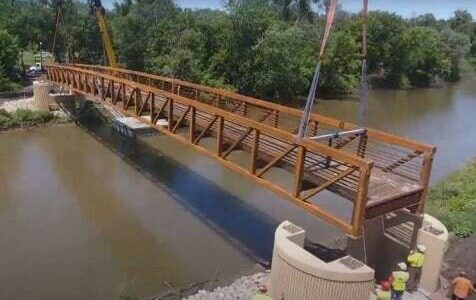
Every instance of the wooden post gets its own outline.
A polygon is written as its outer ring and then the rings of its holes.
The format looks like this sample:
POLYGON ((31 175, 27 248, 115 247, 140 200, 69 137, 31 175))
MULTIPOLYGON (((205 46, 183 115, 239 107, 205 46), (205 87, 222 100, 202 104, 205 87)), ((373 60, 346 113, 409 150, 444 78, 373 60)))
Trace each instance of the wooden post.
POLYGON ((142 104, 141 101, 142 103, 142 93, 140 89, 138 88, 136 88, 136 92, 135 107, 135 113, 137 116, 141 116, 139 114, 142 104))
POLYGON ((279 124, 279 111, 277 110, 275 110, 274 113, 273 126, 276 128, 278 128, 279 124))
POLYGON ((220 157, 221 157, 222 153, 222 145, 223 135, 224 119, 223 117, 219 117, 218 119, 217 138, 217 156, 220 157))
POLYGON ((363 225, 364 221, 367 202, 367 198, 368 192, 370 175, 371 169, 373 165, 371 162, 367 167, 363 167, 358 171, 360 171, 359 178, 358 192, 356 201, 354 202, 352 220, 352 231, 354 236, 358 236, 362 235, 363 225))
POLYGON ((189 134, 189 139, 191 143, 193 143, 195 138, 196 120, 196 108, 192 106, 191 108, 190 115, 189 134))
POLYGON ((174 101, 171 99, 169 99, 168 116, 168 128, 170 132, 173 128, 173 109, 174 101))
POLYGON ((121 99, 124 111, 125 110, 127 109, 125 107, 126 103, 126 87, 124 83, 122 83, 121 86, 121 99))
POLYGON ((150 109, 150 121, 152 124, 155 117, 155 93, 152 93, 150 96, 149 111, 150 109))
POLYGON ((304 166, 306 154, 306 150, 304 147, 300 146, 298 151, 298 155, 296 160, 295 173, 294 175, 293 190, 292 192, 294 197, 299 198, 300 196, 301 191, 302 187, 302 182, 304 171, 304 166))
POLYGON ((105 80, 104 82, 104 77, 101 77, 100 80, 100 85, 101 83, 100 89, 101 93, 100 95, 103 100, 104 100, 106 96, 104 95, 106 92, 104 87, 106 86, 104 86, 105 80))
POLYGON ((424 188, 423 189, 422 194, 421 194, 418 206, 417 211, 418 214, 422 214, 424 211, 425 206, 428 192, 430 176, 431 172, 434 153, 435 152, 426 152, 423 157, 423 164, 420 177, 420 186, 424 188))
POLYGON ((257 166, 258 154, 259 146, 259 142, 260 132, 257 130, 255 130, 254 133, 253 142, 251 152, 251 160, 250 173, 254 175, 256 174, 257 166))

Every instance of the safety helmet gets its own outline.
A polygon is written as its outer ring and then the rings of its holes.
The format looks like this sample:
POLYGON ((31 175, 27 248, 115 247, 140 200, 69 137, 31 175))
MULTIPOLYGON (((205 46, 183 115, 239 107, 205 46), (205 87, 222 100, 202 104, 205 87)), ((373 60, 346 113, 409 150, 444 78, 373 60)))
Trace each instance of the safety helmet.
POLYGON ((422 253, 424 253, 426 251, 426 247, 423 245, 419 244, 418 246, 417 244, 417 250, 422 253))
POLYGON ((397 266, 403 271, 406 271, 407 269, 407 264, 403 262, 399 262, 397 266))

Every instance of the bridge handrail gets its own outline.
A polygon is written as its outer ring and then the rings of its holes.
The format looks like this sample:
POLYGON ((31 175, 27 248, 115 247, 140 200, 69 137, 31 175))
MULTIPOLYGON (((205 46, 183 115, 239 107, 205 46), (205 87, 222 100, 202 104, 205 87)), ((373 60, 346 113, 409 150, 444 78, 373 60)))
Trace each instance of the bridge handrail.
MULTIPOLYGON (((118 72, 160 80, 174 84, 212 93, 251 104, 262 108, 274 110, 300 118, 302 115, 302 110, 277 104, 272 102, 266 101, 251 97, 232 92, 222 89, 210 87, 181 80, 143 72, 97 65, 73 64, 76 66, 83 68, 101 70, 105 70, 113 72, 118 72)), ((411 149, 415 151, 435 153, 436 149, 435 146, 419 142, 407 138, 384 132, 375 129, 367 128, 367 133, 368 137, 373 138, 385 143, 411 149)), ((330 117, 324 116, 313 112, 310 120, 345 130, 350 130, 360 128, 355 123, 346 122, 330 117)))
MULTIPOLYGON (((338 150, 323 144, 317 143, 309 139, 303 139, 299 142, 296 142, 295 135, 289 132, 279 128, 275 128, 270 126, 230 112, 219 108, 209 106, 209 105, 184 97, 142 84, 125 79, 116 77, 108 74, 101 74, 102 77, 117 83, 131 84, 140 89, 147 92, 153 92, 164 97, 176 100, 180 103, 186 105, 191 105, 202 110, 209 111, 215 115, 237 123, 241 125, 252 127, 264 134, 276 137, 288 143, 303 146, 312 151, 320 153, 324 156, 331 156, 335 159, 356 167, 369 169, 373 166, 373 162, 367 159, 360 157, 355 154, 338 150)), ((72 70, 92 75, 97 75, 96 72, 80 68, 55 64, 50 64, 46 66, 72 70)))

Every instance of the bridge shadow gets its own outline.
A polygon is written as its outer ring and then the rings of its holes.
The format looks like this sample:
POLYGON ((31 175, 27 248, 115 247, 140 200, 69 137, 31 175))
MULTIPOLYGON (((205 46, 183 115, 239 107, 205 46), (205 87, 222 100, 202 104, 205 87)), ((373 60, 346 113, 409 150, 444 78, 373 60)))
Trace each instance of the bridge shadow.
MULTIPOLYGON (((274 240, 274 231, 282 220, 276 220, 263 212, 252 207, 241 199, 235 196, 201 174, 191 169, 179 161, 165 155, 160 151, 140 139, 132 139, 115 132, 110 125, 105 122, 98 111, 91 107, 75 119, 77 125, 139 172, 154 184, 164 190, 183 207, 191 212, 210 228, 235 246, 238 250, 251 259, 256 261, 265 267, 270 267, 274 240)), ((328 248, 312 241, 307 240, 305 247, 308 251, 325 261, 331 261, 345 255, 344 251, 328 248)))
POLYGON ((274 232, 279 222, 267 215, 249 206, 240 199, 217 185, 210 180, 170 157, 166 156, 158 150, 140 139, 132 139, 115 132, 111 127, 98 117, 96 113, 92 114, 85 112, 76 121, 77 125, 139 172, 154 184, 167 192, 180 205, 191 212, 210 228, 235 245, 237 249, 250 258, 265 266, 269 265, 272 253, 274 238, 274 232))

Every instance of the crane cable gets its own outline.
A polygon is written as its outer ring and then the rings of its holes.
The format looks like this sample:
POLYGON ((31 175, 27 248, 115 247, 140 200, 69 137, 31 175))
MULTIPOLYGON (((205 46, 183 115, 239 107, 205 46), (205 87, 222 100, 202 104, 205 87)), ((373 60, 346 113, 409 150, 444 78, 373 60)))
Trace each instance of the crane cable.
POLYGON ((368 0, 363 0, 362 23, 362 67, 361 72, 360 95, 359 117, 358 122, 359 126, 364 127, 367 125, 367 120, 368 98, 368 89, 367 66, 367 37, 368 15, 368 0))
POLYGON ((62 9, 59 5, 57 9, 56 22, 54 35, 51 52, 53 54, 55 53, 58 36, 60 33, 61 28, 64 22, 63 17, 62 9))
MULTIPOLYGON (((365 126, 367 122, 368 92, 367 67, 367 37, 368 15, 368 0, 363 0, 362 21, 362 67, 361 72, 360 95, 359 119, 358 122, 359 126, 365 126)), ((364 222, 362 231, 363 235, 363 241, 364 263, 368 264, 367 248, 367 244, 365 226, 365 222, 364 222)))
POLYGON ((337 0, 330 0, 329 4, 327 8, 326 17, 326 24, 318 58, 318 62, 314 71, 314 75, 309 92, 307 98, 305 107, 303 113, 296 140, 299 141, 306 135, 315 100, 317 96, 317 91, 320 73, 322 59, 323 59, 327 43, 332 27, 334 21, 337 4, 337 0))

